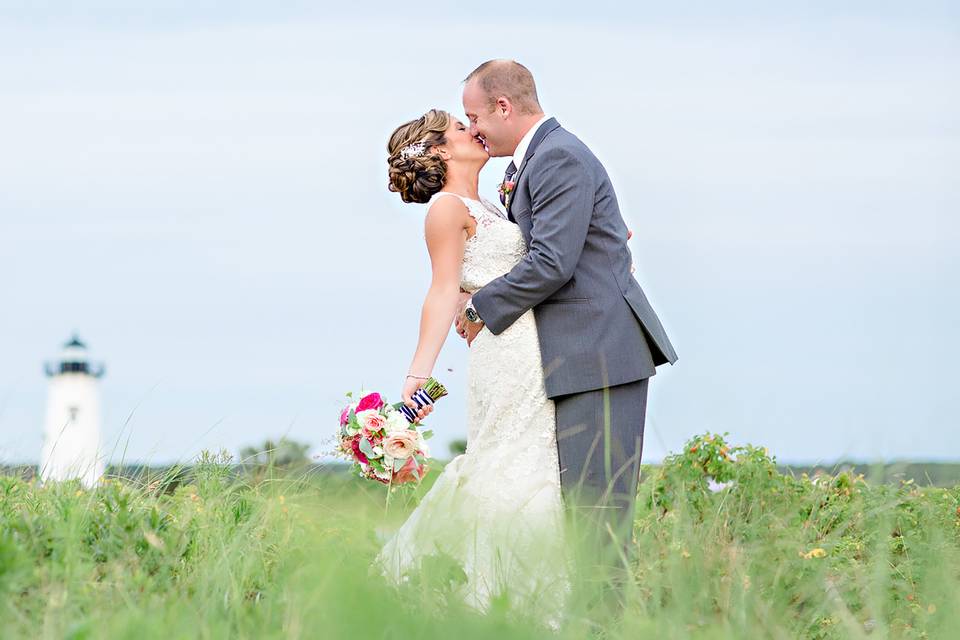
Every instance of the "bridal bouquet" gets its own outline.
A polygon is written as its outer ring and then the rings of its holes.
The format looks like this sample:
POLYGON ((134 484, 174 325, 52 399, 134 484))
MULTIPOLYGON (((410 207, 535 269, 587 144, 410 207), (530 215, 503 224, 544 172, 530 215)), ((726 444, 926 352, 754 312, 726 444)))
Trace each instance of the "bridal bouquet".
MULTIPOLYGON (((430 458, 430 452, 426 442, 432 435, 432 431, 421 429, 415 421, 415 415, 402 403, 388 404, 379 393, 365 393, 359 400, 354 402, 352 392, 346 395, 351 402, 341 411, 338 432, 338 454, 353 462, 360 475, 366 478, 390 485, 402 484, 421 481, 427 472, 427 462, 430 458)), ((431 404, 448 393, 443 386, 431 377, 412 398, 420 406, 431 404)))

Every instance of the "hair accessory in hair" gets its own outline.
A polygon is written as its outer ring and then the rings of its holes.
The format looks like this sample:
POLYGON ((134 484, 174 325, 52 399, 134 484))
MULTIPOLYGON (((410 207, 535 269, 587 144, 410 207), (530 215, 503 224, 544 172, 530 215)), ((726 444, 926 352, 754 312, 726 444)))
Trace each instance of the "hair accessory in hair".
POLYGON ((426 147, 426 143, 422 141, 413 143, 401 148, 400 155, 402 159, 406 160, 412 157, 418 157, 424 154, 426 147))

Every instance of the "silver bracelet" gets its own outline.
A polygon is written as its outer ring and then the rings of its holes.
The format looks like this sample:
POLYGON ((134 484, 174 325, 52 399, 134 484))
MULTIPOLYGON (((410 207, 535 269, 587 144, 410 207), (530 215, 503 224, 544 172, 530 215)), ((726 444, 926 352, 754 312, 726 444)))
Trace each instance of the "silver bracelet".
POLYGON ((412 378, 421 380, 425 380, 429 379, 429 376, 423 377, 410 374, 409 374, 405 377, 408 378, 412 378))

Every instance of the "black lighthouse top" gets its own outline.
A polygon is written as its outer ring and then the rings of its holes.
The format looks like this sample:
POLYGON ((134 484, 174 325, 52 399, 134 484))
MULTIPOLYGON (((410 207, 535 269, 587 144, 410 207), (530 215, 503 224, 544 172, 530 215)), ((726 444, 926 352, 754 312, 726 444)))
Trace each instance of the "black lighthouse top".
POLYGON ((101 377, 104 373, 104 368, 102 364, 94 367, 88 358, 86 345, 74 334, 70 340, 64 344, 60 357, 55 363, 45 363, 45 371, 47 376, 55 376, 65 374, 77 374, 90 375, 94 377, 101 377))
POLYGON ((76 334, 74 334, 70 341, 64 344, 64 349, 74 347, 85 350, 87 348, 85 344, 80 340, 76 334))

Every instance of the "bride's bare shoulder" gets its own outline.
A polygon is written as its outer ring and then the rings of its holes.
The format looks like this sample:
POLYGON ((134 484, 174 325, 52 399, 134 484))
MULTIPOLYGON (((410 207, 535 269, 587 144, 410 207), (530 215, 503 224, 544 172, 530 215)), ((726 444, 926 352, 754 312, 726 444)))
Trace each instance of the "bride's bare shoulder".
POLYGON ((469 223, 469 210, 465 202, 459 196, 442 192, 433 198, 428 208, 425 222, 427 226, 457 226, 462 227, 469 223))

